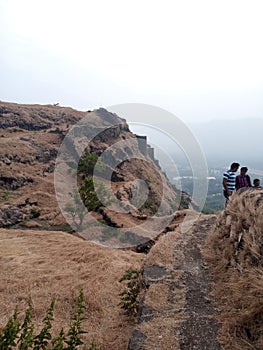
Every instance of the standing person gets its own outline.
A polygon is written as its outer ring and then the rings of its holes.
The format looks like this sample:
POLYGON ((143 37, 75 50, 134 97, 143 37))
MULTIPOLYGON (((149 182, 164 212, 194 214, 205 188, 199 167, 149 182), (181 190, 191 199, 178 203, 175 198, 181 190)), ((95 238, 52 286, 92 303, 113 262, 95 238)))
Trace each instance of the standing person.
POLYGON ((236 174, 235 173, 238 169, 240 165, 239 163, 235 162, 231 164, 230 169, 226 170, 223 175, 223 182, 222 180, 223 188, 223 192, 224 196, 226 199, 226 204, 227 202, 235 189, 236 178, 236 174))
POLYGON ((257 178, 253 180, 253 187, 256 188, 261 188, 260 183, 260 179, 257 179, 257 178))
POLYGON ((240 171, 240 175, 236 176, 236 181, 235 186, 236 190, 247 187, 252 187, 250 177, 251 176, 247 175, 248 168, 246 167, 241 167, 240 171))

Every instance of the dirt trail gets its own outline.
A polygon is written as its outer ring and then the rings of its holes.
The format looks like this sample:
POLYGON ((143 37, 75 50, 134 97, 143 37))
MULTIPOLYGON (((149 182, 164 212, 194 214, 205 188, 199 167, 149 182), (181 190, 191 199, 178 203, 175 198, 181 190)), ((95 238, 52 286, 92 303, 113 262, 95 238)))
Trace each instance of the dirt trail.
POLYGON ((204 242, 208 231, 211 227, 211 220, 209 221, 203 220, 194 227, 190 236, 186 236, 186 244, 184 248, 184 253, 185 259, 183 279, 185 283, 186 295, 186 311, 187 319, 181 324, 180 339, 180 350, 187 350, 194 349, 199 350, 217 350, 221 349, 216 339, 218 327, 218 325, 215 319, 215 308, 211 294, 211 283, 212 279, 210 273, 203 260, 200 248, 204 242))
POLYGON ((202 217, 187 233, 169 232, 153 247, 146 260, 143 276, 144 282, 147 288, 140 310, 139 322, 129 343, 129 350, 151 350, 155 349, 162 350, 220 350, 221 348, 217 340, 218 325, 216 319, 216 310, 211 293, 212 277, 203 259, 201 249, 208 232, 214 225, 217 216, 211 215, 202 217))

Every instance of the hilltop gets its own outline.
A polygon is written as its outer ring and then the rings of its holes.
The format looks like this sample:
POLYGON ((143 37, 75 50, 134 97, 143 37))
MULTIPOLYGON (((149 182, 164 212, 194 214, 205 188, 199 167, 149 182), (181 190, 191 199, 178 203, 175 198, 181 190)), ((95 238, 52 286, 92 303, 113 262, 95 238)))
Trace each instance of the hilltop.
MULTIPOLYGON (((103 109, 81 112, 66 107, 33 105, 21 105, 0 102, 0 159, 1 163, 0 252, 0 295, 0 329, 4 326, 16 307, 22 312, 26 309, 28 297, 33 299, 36 331, 41 328, 41 322, 52 298, 56 299, 53 331, 56 335, 63 326, 65 330, 71 316, 75 298, 80 290, 84 292, 86 308, 84 327, 87 333, 82 336, 87 348, 95 339, 96 349, 106 350, 181 349, 261 350, 263 345, 262 225, 263 190, 252 189, 233 194, 226 209, 213 215, 200 215, 195 209, 190 197, 173 188, 154 157, 154 151, 147 145, 147 138, 138 138, 129 131, 129 127, 124 119, 103 109), (119 201, 103 202, 104 198, 84 197, 92 215, 83 221, 73 205, 79 205, 70 189, 72 177, 77 179, 75 184, 90 194, 84 185, 91 179, 90 164, 109 149, 104 166, 100 166, 95 176, 104 190, 109 175, 112 192, 119 201), (137 297, 138 311, 136 317, 130 317, 120 305, 120 294, 124 287, 120 280, 128 270, 139 271, 140 292, 137 297), (94 219, 105 226, 94 225, 94 219)), ((102 193, 109 199, 108 191, 102 193)))

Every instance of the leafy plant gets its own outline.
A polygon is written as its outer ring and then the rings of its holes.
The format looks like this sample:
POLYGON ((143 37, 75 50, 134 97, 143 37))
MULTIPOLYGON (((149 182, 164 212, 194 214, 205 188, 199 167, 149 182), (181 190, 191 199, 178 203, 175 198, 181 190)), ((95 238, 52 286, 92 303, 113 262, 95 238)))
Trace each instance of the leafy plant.
POLYGON ((12 316, 8 321, 6 325, 2 330, 0 333, 0 350, 8 350, 12 349, 12 347, 16 345, 16 342, 20 328, 20 323, 18 319, 18 313, 17 308, 16 308, 13 315, 12 316))
POLYGON ((138 311, 138 304, 139 306, 138 296, 140 292, 142 283, 141 282, 141 271, 139 270, 134 270, 130 269, 125 271, 125 273, 118 282, 124 282, 126 283, 125 288, 120 294, 121 300, 120 304, 121 308, 125 310, 129 316, 136 316, 138 311))
POLYGON ((64 330, 63 327, 60 331, 59 336, 56 338, 52 340, 53 350, 63 350, 64 348, 64 346, 63 345, 66 339, 65 332, 64 334, 64 330))
POLYGON ((81 335, 87 333, 86 331, 82 329, 82 322, 86 319, 83 315, 85 310, 84 302, 84 298, 83 291, 81 290, 77 299, 76 311, 70 323, 70 328, 67 334, 69 338, 69 339, 64 341, 68 344, 67 350, 73 350, 77 348, 77 346, 84 344, 81 338, 81 335))
POLYGON ((34 341, 34 325, 32 321, 32 312, 33 310, 31 296, 28 300, 28 309, 26 310, 24 320, 21 326, 21 332, 20 336, 18 340, 19 348, 19 350, 25 350, 29 349, 32 345, 34 341))
POLYGON ((105 166, 100 159, 96 153, 94 152, 85 151, 80 160, 78 166, 78 173, 83 173, 87 175, 91 175, 92 177, 94 170, 96 164, 96 168, 99 172, 103 172, 105 170, 105 166))
MULTIPOLYGON (((25 313, 24 319, 21 325, 18 318, 19 314, 16 308, 13 314, 4 327, 0 331, 0 350, 11 350, 13 349, 26 350, 30 349, 35 350, 43 350, 47 349, 58 350, 72 350, 83 349, 86 347, 79 347, 85 344, 81 338, 84 333, 88 333, 82 328, 82 323, 86 318, 83 316, 85 312, 84 297, 82 289, 77 297, 75 313, 70 321, 69 329, 67 333, 65 333, 63 327, 60 331, 59 335, 54 339, 51 332, 54 312, 55 299, 52 300, 46 315, 43 320, 43 327, 38 335, 34 335, 34 331, 35 327, 32 321, 33 306, 31 298, 28 299, 28 307, 25 313)), ((96 350, 96 345, 94 339, 90 346, 89 350, 96 350)))
POLYGON ((52 337, 51 333, 52 323, 54 319, 53 315, 54 311, 54 307, 55 301, 54 298, 51 302, 50 306, 45 317, 44 316, 43 322, 44 326, 40 332, 34 339, 34 346, 33 350, 37 350, 46 349, 47 346, 52 337))
POLYGON ((83 202, 89 211, 98 211, 100 207, 105 206, 103 205, 108 205, 114 201, 114 199, 109 192, 104 184, 100 181, 92 177, 87 177, 89 178, 85 178, 84 183, 81 185, 80 190, 80 195, 82 199, 83 202), (103 203, 101 202, 99 198, 103 198, 103 203), (95 191, 95 187, 96 185, 96 189, 95 191))

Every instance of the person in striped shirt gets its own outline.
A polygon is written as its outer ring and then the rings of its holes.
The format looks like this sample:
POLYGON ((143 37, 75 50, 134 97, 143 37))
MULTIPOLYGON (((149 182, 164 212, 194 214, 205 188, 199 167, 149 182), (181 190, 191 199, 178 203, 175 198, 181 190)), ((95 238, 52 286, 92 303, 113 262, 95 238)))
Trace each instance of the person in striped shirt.
POLYGON ((239 168, 240 164, 236 162, 235 162, 231 164, 230 169, 226 170, 223 175, 223 182, 222 180, 223 188, 223 192, 224 196, 226 199, 226 204, 229 199, 230 195, 231 196, 235 189, 236 181, 236 172, 239 168))

